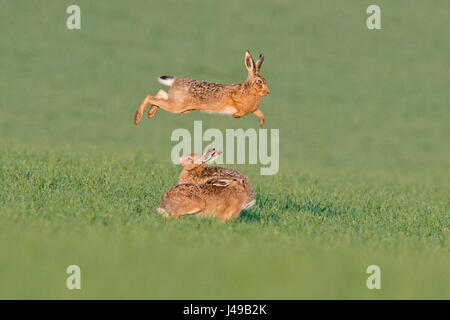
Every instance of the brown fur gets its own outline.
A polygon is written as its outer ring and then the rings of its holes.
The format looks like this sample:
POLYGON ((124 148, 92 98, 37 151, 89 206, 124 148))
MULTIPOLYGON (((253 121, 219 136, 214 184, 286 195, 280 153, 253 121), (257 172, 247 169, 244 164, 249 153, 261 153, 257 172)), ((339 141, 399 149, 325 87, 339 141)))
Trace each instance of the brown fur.
POLYGON ((238 178, 242 179, 246 185, 246 194, 244 198, 244 208, 247 209, 253 205, 255 199, 254 190, 249 178, 245 175, 235 170, 229 168, 214 166, 206 166, 205 163, 215 158, 222 153, 220 150, 210 149, 200 156, 196 154, 186 154, 181 159, 181 163, 184 167, 179 177, 179 184, 185 184, 189 183, 194 184, 202 184, 211 179, 223 177, 224 178, 238 178))
POLYGON ((158 211, 166 216, 179 218, 184 215, 196 215, 210 217, 216 217, 223 221, 239 217, 245 197, 246 186, 243 179, 235 178, 231 179, 219 178, 217 179, 212 179, 203 184, 181 184, 171 188, 164 196, 158 211))
POLYGON ((246 83, 232 84, 218 84, 204 81, 200 81, 185 77, 176 78, 171 87, 167 97, 160 95, 154 96, 148 95, 137 110, 135 116, 135 125, 139 123, 147 105, 152 104, 152 118, 156 113, 158 107, 173 113, 187 113, 194 110, 231 115, 237 119, 251 113, 255 114, 259 118, 260 126, 264 127, 264 115, 258 108, 261 102, 262 97, 270 93, 266 80, 258 73, 264 58, 261 54, 255 66, 253 59, 247 50, 245 57, 245 64, 248 70, 248 77, 246 83))

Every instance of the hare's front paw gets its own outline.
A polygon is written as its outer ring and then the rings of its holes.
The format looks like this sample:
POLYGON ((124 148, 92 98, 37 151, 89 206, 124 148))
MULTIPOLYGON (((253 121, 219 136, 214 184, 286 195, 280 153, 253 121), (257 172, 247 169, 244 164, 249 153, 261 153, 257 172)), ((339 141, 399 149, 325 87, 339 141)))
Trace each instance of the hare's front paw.
POLYGON ((261 128, 264 127, 265 121, 265 119, 264 118, 260 118, 259 121, 260 126, 261 128))
POLYGON ((252 113, 258 117, 260 126, 263 127, 265 123, 264 116, 264 114, 258 109, 256 110, 252 113))

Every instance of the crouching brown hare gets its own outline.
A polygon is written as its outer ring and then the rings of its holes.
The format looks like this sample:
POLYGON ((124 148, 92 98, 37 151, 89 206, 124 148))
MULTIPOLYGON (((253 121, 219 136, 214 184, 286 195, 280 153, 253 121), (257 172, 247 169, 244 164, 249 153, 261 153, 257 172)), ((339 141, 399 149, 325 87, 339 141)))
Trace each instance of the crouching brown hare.
POLYGON ((207 150, 204 154, 200 155, 192 153, 183 155, 180 161, 184 168, 179 177, 179 184, 184 184, 188 183, 197 184, 202 184, 213 178, 242 178, 246 186, 246 192, 242 209, 245 210, 253 206, 255 202, 254 190, 249 178, 238 171, 228 168, 216 166, 205 166, 207 162, 215 160, 223 151, 213 148, 207 150))
POLYGON ((237 178, 219 178, 209 180, 203 184, 180 184, 170 189, 164 196, 160 206, 157 210, 166 217, 174 217, 178 218, 185 215, 195 215, 207 217, 217 217, 222 221, 226 221, 238 217, 242 209, 246 193, 246 186, 243 179, 237 178))

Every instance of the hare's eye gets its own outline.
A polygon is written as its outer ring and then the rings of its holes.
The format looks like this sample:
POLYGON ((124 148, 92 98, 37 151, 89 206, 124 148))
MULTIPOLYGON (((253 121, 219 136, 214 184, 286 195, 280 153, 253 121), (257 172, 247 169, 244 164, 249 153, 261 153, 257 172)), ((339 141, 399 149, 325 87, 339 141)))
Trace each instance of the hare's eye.
POLYGON ((262 80, 261 79, 257 79, 256 81, 258 84, 262 84, 262 80))

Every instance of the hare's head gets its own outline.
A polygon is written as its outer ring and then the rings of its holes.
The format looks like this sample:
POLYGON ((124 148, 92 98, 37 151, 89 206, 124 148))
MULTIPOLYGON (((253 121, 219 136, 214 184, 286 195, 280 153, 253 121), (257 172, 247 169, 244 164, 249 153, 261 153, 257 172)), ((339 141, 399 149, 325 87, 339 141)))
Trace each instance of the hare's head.
POLYGON ((267 84, 266 79, 259 74, 260 69, 262 64, 264 60, 264 57, 261 53, 256 63, 256 65, 249 51, 246 51, 245 58, 245 65, 248 71, 248 75, 247 82, 254 91, 260 96, 264 96, 270 93, 270 90, 267 84))
POLYGON ((186 170, 192 170, 198 167, 203 166, 204 162, 202 160, 202 155, 200 155, 193 153, 189 153, 191 154, 186 154, 182 156, 180 161, 186 170))
POLYGON ((206 162, 215 160, 222 152, 222 151, 211 148, 213 149, 208 149, 203 155, 199 155, 194 153, 186 154, 182 156, 180 161, 186 170, 192 170, 196 168, 202 167, 206 162))

